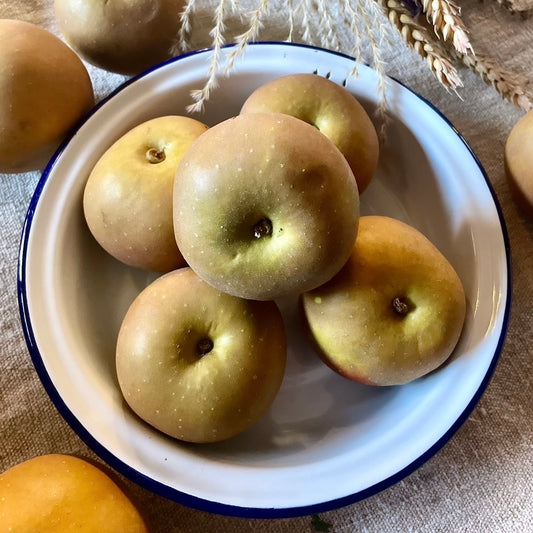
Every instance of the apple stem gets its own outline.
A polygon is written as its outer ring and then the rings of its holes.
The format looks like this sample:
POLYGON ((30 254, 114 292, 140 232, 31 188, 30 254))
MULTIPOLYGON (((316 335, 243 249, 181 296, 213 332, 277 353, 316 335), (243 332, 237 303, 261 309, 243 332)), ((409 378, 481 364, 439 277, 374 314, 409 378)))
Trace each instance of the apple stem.
POLYGON ((260 220, 254 225, 253 229, 255 238, 260 238, 264 236, 272 235, 272 223, 269 219, 265 217, 260 220))
POLYGON ((146 159, 152 164, 157 164, 163 162, 166 158, 165 152, 163 150, 159 150, 155 148, 149 148, 146 153, 146 159))
POLYGON ((392 301, 392 305, 394 312, 402 316, 405 316, 410 311, 411 307, 409 303, 405 298, 395 297, 392 301))
POLYGON ((214 345, 213 341, 209 338, 206 337, 199 340, 196 347, 197 351, 200 356, 206 355, 208 353, 213 349, 214 345))

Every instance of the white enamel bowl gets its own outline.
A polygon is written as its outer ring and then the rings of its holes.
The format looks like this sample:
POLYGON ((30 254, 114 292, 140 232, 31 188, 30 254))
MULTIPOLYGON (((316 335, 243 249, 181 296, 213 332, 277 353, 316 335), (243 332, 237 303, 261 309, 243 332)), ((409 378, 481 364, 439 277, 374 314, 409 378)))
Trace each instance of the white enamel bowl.
MULTIPOLYGON (((168 438, 140 421, 125 405, 118 387, 114 365, 115 340, 123 316, 130 302, 154 276, 123 266, 109 256, 94 242, 84 222, 81 205, 83 186, 94 163, 113 141, 138 123, 162 114, 184 114, 192 90, 203 86, 211 51, 205 50, 167 62, 131 80, 98 105, 74 135, 66 141, 45 170, 30 205, 22 235, 19 262, 19 297, 22 322, 34 365, 58 410, 93 450, 118 471, 147 488, 186 505, 222 514, 252 517, 284 517, 308 514, 344 506, 380 491, 411 473, 447 442, 473 409, 490 380, 503 344, 510 306, 510 259, 508 241, 500 209, 483 169, 461 136, 440 113, 414 93, 392 79, 388 81, 388 101, 392 118, 376 178, 361 198, 363 214, 383 214, 402 219, 425 233, 451 261, 462 279, 468 299, 466 325, 452 359, 439 370, 406 386, 375 388, 356 384, 338 376, 320 362, 299 333, 292 303, 283 306, 290 341, 288 369, 280 392, 270 411, 256 425, 234 439, 215 445, 193 446, 168 438)), ((354 63, 346 56, 306 46, 275 43, 252 44, 229 78, 224 77, 199 119, 211 125, 238 113, 245 98, 265 81, 293 72, 315 72, 347 86, 372 114, 378 102, 376 72, 361 65, 358 76, 346 79, 354 63)))

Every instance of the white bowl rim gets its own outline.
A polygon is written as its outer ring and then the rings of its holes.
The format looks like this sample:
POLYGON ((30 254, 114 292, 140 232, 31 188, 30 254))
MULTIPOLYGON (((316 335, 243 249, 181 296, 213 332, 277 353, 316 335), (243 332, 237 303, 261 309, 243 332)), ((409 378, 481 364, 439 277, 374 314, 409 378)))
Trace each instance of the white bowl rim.
MULTIPOLYGON (((409 465, 387 478, 354 494, 321 503, 285 508, 266 508, 244 507, 212 501, 188 494, 151 478, 133 468, 112 453, 89 432, 65 403, 47 371, 33 331, 26 288, 26 274, 28 247, 34 214, 42 192, 54 164, 79 129, 84 123, 106 103, 131 84, 167 64, 178 62, 185 58, 211 52, 213 48, 204 48, 186 53, 158 64, 126 80, 101 100, 78 123, 60 145, 42 173, 30 202, 22 229, 19 248, 17 275, 17 290, 20 318, 27 347, 35 369, 47 393, 58 411, 75 432, 95 454, 118 472, 144 488, 178 503, 200 510, 212 513, 245 518, 287 518, 315 514, 337 509, 362 500, 390 487, 408 476, 419 468, 438 452, 454 435, 467 419, 484 393, 492 377, 502 351, 509 323, 512 297, 512 275, 510 241, 502 209, 493 187, 482 165, 462 135, 442 112, 426 99, 395 78, 389 77, 423 102, 446 123, 465 146, 479 169, 494 203, 502 232, 507 272, 507 290, 501 329, 496 348, 486 373, 477 390, 453 425, 431 446, 409 465)), ((292 48, 304 48, 338 56, 353 61, 349 55, 306 44, 271 41, 256 41, 248 46, 261 47, 274 45, 292 48)), ((233 48, 235 44, 228 44, 223 48, 233 48)))

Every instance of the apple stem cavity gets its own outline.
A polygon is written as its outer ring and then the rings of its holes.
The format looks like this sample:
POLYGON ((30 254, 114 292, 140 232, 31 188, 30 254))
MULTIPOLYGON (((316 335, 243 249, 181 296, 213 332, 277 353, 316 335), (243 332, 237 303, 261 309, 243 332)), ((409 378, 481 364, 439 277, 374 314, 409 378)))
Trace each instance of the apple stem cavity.
POLYGON ((265 217, 256 223, 253 227, 253 233, 254 237, 258 239, 263 237, 272 235, 272 231, 273 229, 271 220, 265 217))
POLYGON ((392 307, 395 313, 401 316, 407 315, 414 307, 410 301, 406 298, 398 297, 398 296, 392 299, 392 307))
POLYGON ((196 346, 196 348, 198 355, 203 356, 210 352, 213 349, 214 345, 213 341, 209 338, 206 337, 199 340, 196 346))
POLYGON ((149 148, 146 152, 146 158, 150 164, 157 164, 163 162, 166 158, 166 156, 164 150, 159 150, 155 148, 151 147, 153 148, 149 148))

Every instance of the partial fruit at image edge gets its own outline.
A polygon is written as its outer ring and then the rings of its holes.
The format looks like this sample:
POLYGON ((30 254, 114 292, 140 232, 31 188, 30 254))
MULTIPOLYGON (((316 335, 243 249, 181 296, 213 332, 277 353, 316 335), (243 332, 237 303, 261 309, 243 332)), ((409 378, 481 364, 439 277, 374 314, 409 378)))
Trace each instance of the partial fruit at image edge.
POLYGON ((129 130, 110 146, 99 159, 89 175, 84 189, 83 206, 85 219, 94 238, 109 254, 127 265, 157 272, 169 272, 186 264, 177 246, 174 235, 172 197, 176 170, 188 147, 209 128, 199 121, 185 116, 169 115, 150 119, 129 130))
POLYGON ((57 22, 64 38, 77 53, 88 62, 107 71, 128 75, 134 75, 171 57, 171 51, 181 26, 180 16, 185 4, 185 0, 130 0, 126 2, 110 2, 106 0, 55 0, 54 5, 57 22))
POLYGON ((504 152, 504 159, 506 175, 510 190, 516 203, 526 215, 533 219, 533 109, 522 117, 514 126, 511 130, 506 141, 504 152))
POLYGON ((413 227, 398 220, 383 216, 364 216, 360 218, 359 231, 351 256, 341 271, 326 284, 302 295, 301 302, 305 326, 318 354, 328 366, 341 375, 356 382, 380 386, 403 385, 434 371, 448 360, 459 340, 464 324, 466 312, 465 292, 461 280, 448 260, 423 234, 413 227))
POLYGON ((241 109, 241 114, 256 112, 276 112, 291 115, 312 125, 332 141, 346 158, 354 174, 360 195, 365 191, 375 174, 379 157, 379 142, 376 130, 369 116, 359 101, 345 88, 329 79, 310 73, 298 73, 280 77, 257 88, 246 100, 241 109))
POLYGON ((45 29, 31 23, 18 20, 0 19, 0 173, 18 173, 43 169, 61 142, 94 104, 94 94, 91 79, 82 61, 63 41, 45 29))
POLYGON ((312 289, 330 279, 347 260, 356 237, 359 214, 359 195, 353 174, 345 158, 334 144, 314 127, 297 118, 279 113, 246 113, 214 125, 192 144, 178 167, 174 189, 174 229, 177 244, 187 263, 200 277, 218 289, 238 297, 260 300, 270 300, 312 289))
POLYGON ((145 288, 132 303, 124 318, 119 332, 116 350, 116 366, 119 385, 126 402, 139 417, 157 429, 179 440, 198 443, 216 442, 228 439, 242 432, 256 422, 269 409, 281 386, 285 370, 287 355, 287 343, 284 322, 275 302, 245 300, 218 291, 199 278, 191 268, 185 267, 159 277, 145 288))
POLYGON ((59 454, 37 456, 18 464, 0 474, 0 527, 2 531, 46 533, 69 533, 73 531, 84 533, 104 532, 109 533, 149 533, 145 522, 134 504, 118 485, 99 467, 85 460, 71 455, 59 454))

